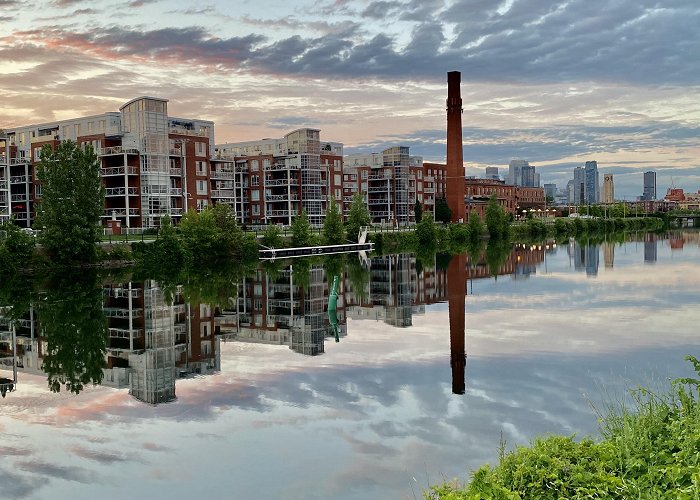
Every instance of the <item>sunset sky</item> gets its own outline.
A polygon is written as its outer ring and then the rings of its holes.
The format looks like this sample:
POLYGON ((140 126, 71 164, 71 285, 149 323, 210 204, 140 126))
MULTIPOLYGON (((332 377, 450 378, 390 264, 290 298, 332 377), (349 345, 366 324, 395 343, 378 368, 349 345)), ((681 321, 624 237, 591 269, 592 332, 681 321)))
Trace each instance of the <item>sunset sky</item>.
POLYGON ((113 111, 135 96, 150 95, 170 99, 169 115, 214 120, 217 143, 276 137, 301 126, 320 128, 323 139, 344 142, 347 153, 376 150, 399 143, 430 160, 444 160, 446 71, 462 71, 464 158, 470 175, 482 175, 486 164, 504 168, 512 158, 526 159, 538 167, 543 182, 555 182, 562 188, 576 166, 597 159, 601 173, 615 173, 616 196, 632 199, 642 193, 642 171, 656 169, 660 196, 671 183, 692 191, 700 190, 700 3, 696 0, 571 0, 563 3, 546 0, 417 0, 357 1, 339 0, 176 1, 154 0, 58 0, 29 2, 0 0, 0 84, 3 93, 0 128, 113 111))

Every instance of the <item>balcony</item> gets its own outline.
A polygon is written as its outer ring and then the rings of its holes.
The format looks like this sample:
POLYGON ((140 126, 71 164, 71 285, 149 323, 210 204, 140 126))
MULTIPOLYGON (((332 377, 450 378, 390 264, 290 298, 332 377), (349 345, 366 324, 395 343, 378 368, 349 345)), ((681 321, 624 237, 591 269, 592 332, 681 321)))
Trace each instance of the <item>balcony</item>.
POLYGON ((102 167, 101 172, 102 177, 105 177, 121 175, 138 175, 138 168, 131 166, 119 166, 115 167, 102 167))
POLYGON ((173 196, 182 196, 182 192, 183 192, 182 188, 170 188, 170 195, 173 196))
POLYGON ((299 197, 298 194, 293 194, 289 195, 285 194, 279 195, 274 195, 270 194, 265 196, 265 200, 268 201, 272 202, 277 201, 299 201, 299 197))
POLYGON ((235 177, 235 172, 229 171, 220 171, 212 170, 211 173, 210 177, 214 180, 219 179, 234 179, 235 177))
POLYGON ((97 156, 104 156, 122 154, 134 154, 138 155, 139 151, 134 148, 126 148, 122 146, 112 146, 114 147, 97 148, 95 152, 96 152, 97 156))
POLYGON ((139 309, 134 309, 130 310, 125 308, 105 307, 103 310, 103 314, 108 318, 129 318, 131 312, 131 317, 142 317, 143 311, 139 309))
POLYGON ((292 183, 292 179, 277 179, 275 180, 266 180, 265 182, 265 186, 279 186, 296 185, 296 183, 292 183))
POLYGON ((271 171, 292 170, 299 170, 301 166, 297 165, 288 165, 284 163, 278 162, 279 163, 274 163, 265 167, 264 168, 265 171, 271 171))
POLYGON ((22 165, 31 163, 31 159, 29 158, 11 158, 10 161, 10 165, 22 165))
POLYGON ((297 215, 297 211, 281 210, 270 210, 272 211, 267 211, 267 216, 272 217, 287 217, 291 215, 297 215))
POLYGON ((144 333, 142 329, 131 329, 109 328, 109 338, 120 338, 124 339, 135 338, 139 338, 143 337, 144 333))
MULTIPOLYGON (((123 208, 108 208, 103 211, 102 218, 109 218, 113 216, 118 217, 127 217, 127 209, 123 208)), ((129 208, 128 211, 128 215, 131 217, 139 215, 139 208, 129 208)))
POLYGON ((17 212, 13 211, 12 214, 16 220, 29 220, 28 213, 26 212, 17 212))
POLYGON ((21 184, 25 183, 32 182, 32 177, 29 175, 21 175, 17 176, 14 176, 10 177, 10 183, 13 184, 21 184))
POLYGON ((170 128, 169 132, 170 134, 183 135, 198 137, 208 137, 207 132, 203 131, 198 131, 190 130, 182 128, 170 128))
POLYGON ((129 188, 121 187, 115 188, 106 188, 105 192, 105 196, 108 197, 123 196, 127 195, 132 196, 138 196, 139 192, 138 188, 134 187, 127 187, 129 188))
POLYGON ((392 190, 390 186, 383 186, 375 187, 377 186, 372 186, 367 189, 368 194, 369 193, 385 192, 391 192, 392 190))
POLYGON ((182 169, 180 168, 170 168, 169 170, 169 174, 170 176, 174 176, 181 177, 182 175, 182 169))
POLYGON ((28 201, 29 197, 30 196, 26 193, 22 193, 18 194, 12 194, 11 197, 11 201, 14 202, 21 202, 28 201))
POLYGON ((232 199, 235 198, 235 193, 233 189, 228 190, 224 189, 225 190, 212 190, 211 193, 211 197, 214 198, 228 198, 232 199))

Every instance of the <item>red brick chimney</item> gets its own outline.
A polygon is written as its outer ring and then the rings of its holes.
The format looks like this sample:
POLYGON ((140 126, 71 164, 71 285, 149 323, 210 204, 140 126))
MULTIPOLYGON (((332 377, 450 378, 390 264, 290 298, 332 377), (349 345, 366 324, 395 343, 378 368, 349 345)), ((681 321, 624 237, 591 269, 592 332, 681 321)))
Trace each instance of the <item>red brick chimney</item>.
POLYGON ((457 71, 447 72, 448 80, 448 95, 446 104, 447 114, 447 180, 446 195, 448 205, 452 212, 452 222, 466 222, 466 215, 464 198, 465 194, 465 186, 463 162, 462 125, 461 115, 462 111, 462 104, 460 87, 461 79, 461 73, 457 71))

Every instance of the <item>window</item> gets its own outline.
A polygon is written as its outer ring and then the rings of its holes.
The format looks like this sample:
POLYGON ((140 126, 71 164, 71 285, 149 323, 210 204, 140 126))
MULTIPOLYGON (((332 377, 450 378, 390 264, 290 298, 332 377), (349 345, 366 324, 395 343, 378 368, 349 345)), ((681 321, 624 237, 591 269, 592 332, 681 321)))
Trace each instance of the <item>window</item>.
POLYGON ((368 173, 365 169, 364 171, 363 169, 361 177, 363 179, 367 179, 368 177, 368 173))
POLYGON ((34 154, 33 159, 36 161, 41 159, 41 147, 37 147, 35 148, 34 149, 34 154))
POLYGON ((256 215, 260 215, 260 206, 257 204, 253 204, 252 207, 252 214, 258 216, 256 215))
POLYGON ((196 174, 199 175, 203 175, 203 176, 207 175, 207 165, 205 161, 196 161, 196 174))
POLYGON ((206 143, 202 142, 195 142, 195 152, 196 156, 206 156, 206 143))
POLYGON ((263 167, 267 169, 268 168, 270 167, 270 160, 268 159, 264 159, 263 162, 263 167))
POLYGON ((207 208, 208 204, 208 200, 204 199, 199 199, 201 200, 197 200, 197 210, 200 211, 201 211, 207 208))
POLYGON ((101 130, 105 130, 106 126, 106 120, 100 120, 98 129, 101 130))
POLYGON ((341 183, 341 175, 339 174, 335 174, 334 177, 334 184, 336 185, 340 185, 341 183))
POLYGON ((256 190, 252 190, 251 193, 251 201, 259 201, 260 199, 260 191, 256 190))
POLYGON ((252 161, 251 165, 253 170, 259 170, 259 161, 257 160, 252 160, 252 161))
POLYGON ((91 121, 87 123, 87 128, 88 132, 92 132, 94 129, 94 122, 91 121))
POLYGON ((254 186, 259 186, 259 177, 258 175, 254 175, 252 176, 251 177, 251 185, 254 186))
POLYGON ((206 181, 202 180, 197 180, 197 194, 200 195, 206 195, 207 193, 207 186, 206 181))
POLYGON ((79 136, 81 132, 81 128, 80 124, 75 124, 74 127, 75 136, 77 137, 79 136))

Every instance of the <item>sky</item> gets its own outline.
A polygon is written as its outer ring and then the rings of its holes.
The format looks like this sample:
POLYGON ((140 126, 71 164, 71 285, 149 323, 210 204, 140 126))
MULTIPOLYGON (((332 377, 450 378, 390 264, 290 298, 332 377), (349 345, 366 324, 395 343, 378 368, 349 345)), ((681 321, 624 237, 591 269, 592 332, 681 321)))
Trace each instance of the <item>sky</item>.
POLYGON ((445 160, 446 71, 462 71, 464 157, 468 175, 483 175, 485 166, 500 166, 502 175, 510 159, 524 159, 539 168, 542 182, 555 182, 562 188, 585 161, 597 160, 601 174, 613 173, 617 198, 632 199, 642 193, 642 171, 657 170, 657 192, 662 196, 670 185, 695 192, 700 186, 700 4, 695 0, 571 0, 564 2, 541 0, 299 0, 180 1, 176 0, 39 0, 32 2, 0 0, 0 86, 4 96, 0 114, 0 129, 112 111, 136 96, 147 95, 168 98, 170 116, 214 120, 217 143, 279 137, 303 125, 321 129, 321 139, 344 142, 346 153, 377 151, 400 143, 431 162, 445 160))

